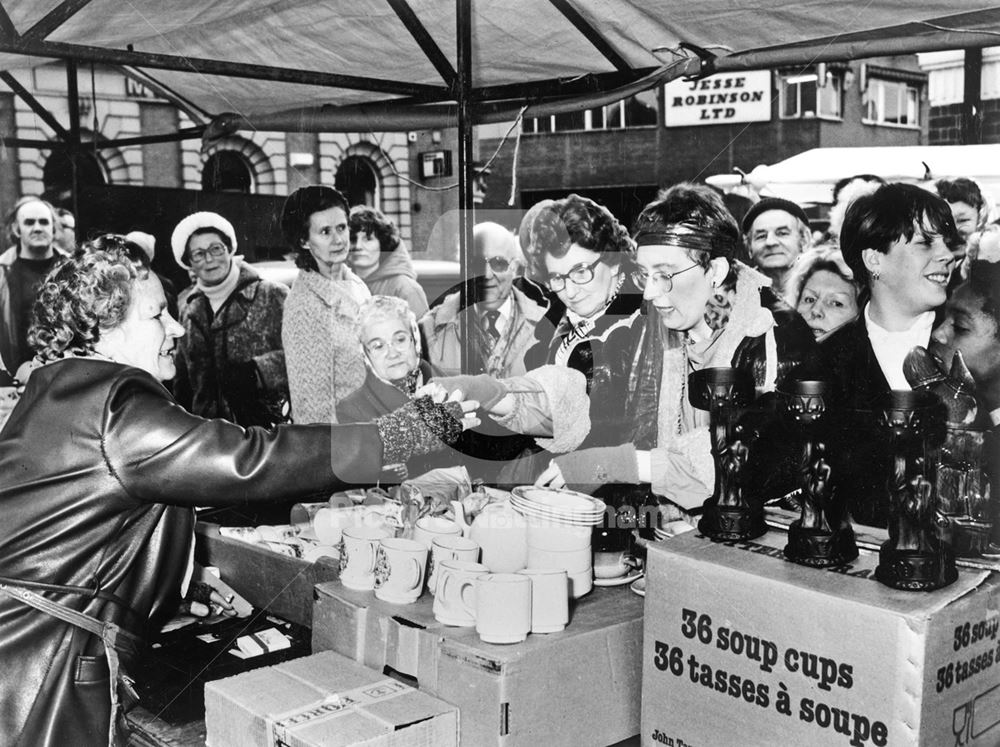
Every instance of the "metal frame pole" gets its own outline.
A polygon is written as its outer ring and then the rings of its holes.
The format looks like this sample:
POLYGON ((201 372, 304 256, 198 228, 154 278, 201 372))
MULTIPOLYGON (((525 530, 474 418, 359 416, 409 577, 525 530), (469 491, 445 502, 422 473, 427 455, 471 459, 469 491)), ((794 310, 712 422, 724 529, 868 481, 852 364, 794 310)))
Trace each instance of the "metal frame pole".
MULTIPOLYGON (((457 40, 457 73, 455 85, 458 108, 458 169, 459 191, 459 261, 463 280, 468 280, 474 263, 473 250, 473 229, 474 223, 473 204, 473 117, 471 96, 472 82, 471 78, 472 72, 472 0, 456 0, 457 40)), ((471 374, 472 346, 473 337, 469 324, 469 314, 463 314, 462 371, 471 374)), ((469 283, 465 282, 462 286, 461 308, 466 308, 470 299, 466 297, 469 283)))

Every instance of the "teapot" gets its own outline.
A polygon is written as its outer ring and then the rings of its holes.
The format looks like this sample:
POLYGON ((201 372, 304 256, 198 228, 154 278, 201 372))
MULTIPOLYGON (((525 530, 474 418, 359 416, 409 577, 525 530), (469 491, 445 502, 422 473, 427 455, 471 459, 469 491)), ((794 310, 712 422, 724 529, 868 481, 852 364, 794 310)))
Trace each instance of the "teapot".
POLYGON ((451 501, 455 514, 455 520, 462 528, 462 535, 474 541, 481 547, 481 562, 493 573, 511 573, 524 569, 527 564, 527 524, 523 516, 515 510, 507 499, 486 504, 470 525, 467 521, 465 509, 461 501, 451 501))

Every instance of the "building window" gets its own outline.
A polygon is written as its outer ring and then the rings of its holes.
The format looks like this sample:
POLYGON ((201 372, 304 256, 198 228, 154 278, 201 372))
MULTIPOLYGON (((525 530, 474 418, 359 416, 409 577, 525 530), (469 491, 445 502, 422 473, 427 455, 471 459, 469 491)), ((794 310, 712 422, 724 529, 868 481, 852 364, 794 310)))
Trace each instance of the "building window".
POLYGON ((628 127, 655 126, 658 121, 658 105, 656 89, 641 92, 627 99, 604 106, 586 110, 569 112, 545 117, 525 119, 524 131, 528 133, 538 133, 617 129, 628 127))
POLYGON ((870 123, 912 127, 919 126, 919 109, 920 91, 918 86, 908 82, 870 78, 864 96, 865 112, 865 121, 870 123))
POLYGON ((234 151, 224 150, 219 150, 208 157, 203 168, 202 177, 202 190, 213 192, 234 192, 248 194, 252 193, 253 183, 253 171, 247 160, 240 154, 234 151))
POLYGON ((785 76, 781 77, 780 102, 781 118, 787 119, 816 117, 838 119, 842 117, 843 74, 838 71, 827 71, 821 85, 817 72, 785 76))

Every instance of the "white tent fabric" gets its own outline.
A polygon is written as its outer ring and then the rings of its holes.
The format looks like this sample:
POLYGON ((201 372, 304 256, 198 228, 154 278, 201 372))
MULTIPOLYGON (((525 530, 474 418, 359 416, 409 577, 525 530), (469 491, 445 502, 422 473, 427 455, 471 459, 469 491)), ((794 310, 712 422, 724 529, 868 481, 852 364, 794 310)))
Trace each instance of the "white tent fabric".
MULTIPOLYGON (((0 0, 0 70, 21 71, 54 57, 102 61, 140 68, 166 89, 188 102, 192 113, 203 122, 229 111, 265 127, 269 116, 291 112, 303 122, 322 108, 404 101, 408 105, 454 101, 456 93, 450 74, 456 67, 456 3, 448 0, 115 0, 0 0), (441 52, 435 65, 402 19, 409 12, 441 52)), ((475 100, 533 103, 552 96, 551 88, 525 99, 525 84, 556 79, 581 87, 581 76, 619 76, 594 83, 589 92, 634 82, 656 72, 660 80, 704 71, 698 55, 715 55, 711 70, 762 68, 893 53, 997 44, 1000 7, 982 0, 871 0, 859 5, 813 0, 466 0, 472 12, 472 87, 475 100)), ((365 115, 376 118, 386 111, 376 106, 365 115)), ((330 123, 317 121, 314 127, 329 129, 330 123)))
POLYGON ((729 191, 745 183, 763 196, 781 197, 803 205, 832 203, 832 187, 839 179, 856 174, 875 174, 889 181, 900 181, 918 184, 932 189, 935 181, 943 178, 968 177, 974 179, 995 204, 1000 204, 1000 144, 978 145, 867 147, 839 147, 811 149, 774 164, 757 166, 744 177, 737 174, 712 175, 705 180, 710 184, 729 191))

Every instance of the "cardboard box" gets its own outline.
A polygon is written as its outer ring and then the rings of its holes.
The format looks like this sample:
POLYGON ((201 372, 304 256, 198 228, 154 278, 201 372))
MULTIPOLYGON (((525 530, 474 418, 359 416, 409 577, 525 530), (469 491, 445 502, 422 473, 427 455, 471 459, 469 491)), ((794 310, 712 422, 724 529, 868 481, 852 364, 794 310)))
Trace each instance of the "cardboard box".
POLYGON ((270 612, 284 619, 309 627, 312 621, 313 589, 315 584, 339 578, 339 568, 336 560, 323 557, 314 563, 278 554, 266 548, 220 536, 216 524, 200 522, 196 526, 196 560, 204 566, 218 566, 223 580, 256 607, 270 612))
POLYGON ((787 537, 774 531, 753 542, 715 544, 694 532, 659 543, 649 550, 643 661, 642 741, 644 745, 830 745, 864 747, 927 745, 993 746, 1000 744, 1000 584, 990 572, 962 570, 955 584, 934 592, 904 592, 885 587, 873 578, 878 554, 864 552, 853 564, 834 570, 813 569, 788 562, 781 553, 787 537))
POLYGON ((417 746, 438 747, 458 744, 458 709, 450 705, 332 652, 325 652, 208 683, 205 688, 206 720, 206 743, 212 747, 237 747, 286 745, 290 747, 346 747, 350 745, 413 747, 417 746))
POLYGON ((643 599, 625 587, 596 589, 574 605, 568 627, 558 634, 531 634, 522 644, 496 645, 481 642, 474 628, 447 627, 437 622, 432 613, 432 597, 426 593, 413 605, 393 605, 377 600, 371 592, 354 592, 335 582, 317 585, 317 599, 313 619, 313 651, 333 649, 381 672, 385 666, 415 679, 420 689, 459 707, 461 714, 461 742, 471 747, 490 745, 608 745, 637 734, 639 725, 643 599))

